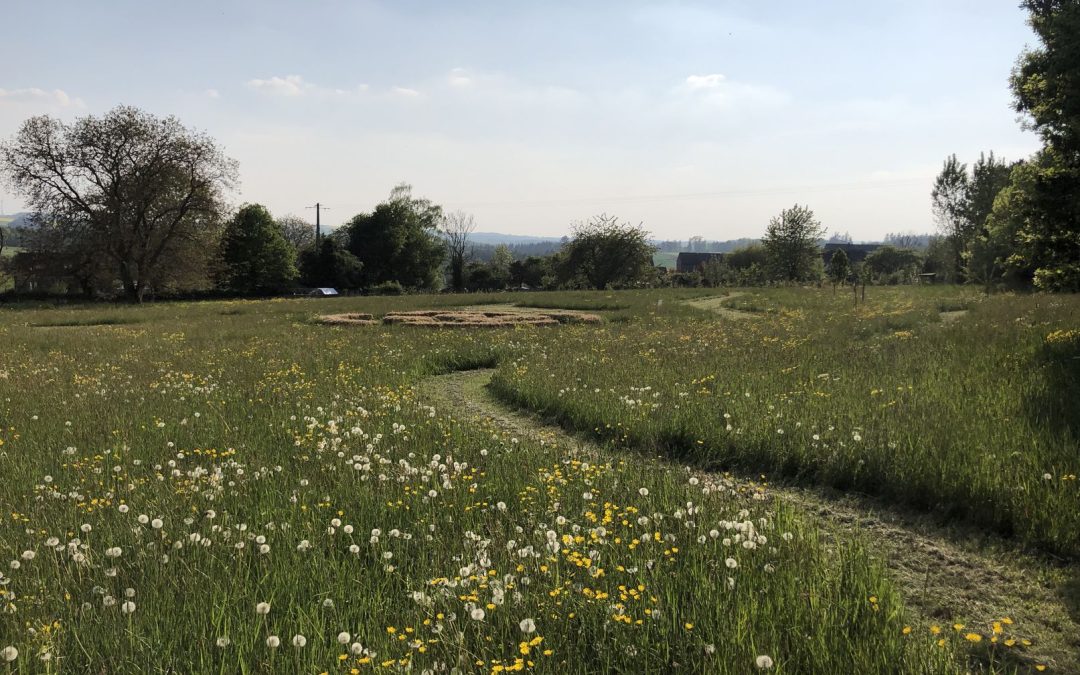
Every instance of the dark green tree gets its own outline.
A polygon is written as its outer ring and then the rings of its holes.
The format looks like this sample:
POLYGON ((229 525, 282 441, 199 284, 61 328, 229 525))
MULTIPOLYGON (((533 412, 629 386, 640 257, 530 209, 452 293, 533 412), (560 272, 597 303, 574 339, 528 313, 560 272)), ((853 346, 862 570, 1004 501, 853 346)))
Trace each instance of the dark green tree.
POLYGON ((820 269, 820 253, 819 242, 825 231, 810 209, 796 204, 790 209, 784 210, 770 221, 763 242, 767 255, 768 262, 774 278, 781 281, 796 282, 814 281, 820 269))
POLYGON ((280 292, 290 287, 298 276, 295 251, 285 239, 280 228, 265 207, 257 204, 248 204, 241 207, 227 225, 221 243, 221 270, 218 275, 219 285, 231 291, 242 294, 263 294, 280 292))
POLYGON ((649 233, 640 225, 636 226, 618 221, 617 217, 602 214, 572 227, 572 237, 563 247, 558 258, 557 273, 559 284, 567 287, 600 289, 626 287, 642 284, 652 278, 652 256, 655 248, 649 241, 649 233))
POLYGON ((1010 186, 1014 189, 1009 200, 995 216, 995 226, 1001 231, 1015 230, 1014 253, 1008 257, 1008 268, 1015 274, 1030 269, 1036 287, 1052 291, 1080 291, 1080 3, 1075 0, 1026 0, 1020 5, 1029 12, 1029 23, 1042 45, 1022 54, 1012 74, 1011 82, 1016 110, 1027 116, 1031 127, 1041 136, 1044 147, 1024 168, 1013 171, 1010 186))
POLYGON ((827 273, 829 279, 833 282, 834 288, 838 285, 845 284, 851 273, 851 268, 848 256, 843 249, 839 249, 834 252, 830 258, 827 273))
POLYGON ((436 288, 440 285, 439 270, 445 256, 445 248, 437 230, 442 219, 442 208, 428 200, 412 197, 411 185, 401 184, 393 189, 387 201, 378 204, 372 212, 358 214, 343 227, 348 249, 363 265, 361 275, 365 288, 393 280, 408 288, 436 288))
POLYGON ((344 247, 335 237, 324 237, 317 249, 313 244, 301 252, 299 256, 300 280, 303 285, 309 287, 331 287, 339 290, 356 289, 362 285, 362 263, 344 247))
POLYGON ((523 260, 515 261, 510 265, 510 274, 511 284, 516 287, 524 285, 534 289, 546 287, 550 283, 552 276, 551 257, 529 256, 523 260))

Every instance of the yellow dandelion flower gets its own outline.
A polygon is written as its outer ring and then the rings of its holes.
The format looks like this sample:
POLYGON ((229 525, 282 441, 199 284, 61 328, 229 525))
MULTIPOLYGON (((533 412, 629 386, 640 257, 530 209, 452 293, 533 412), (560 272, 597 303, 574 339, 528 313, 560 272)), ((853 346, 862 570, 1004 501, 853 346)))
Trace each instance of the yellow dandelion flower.
POLYGON ((977 643, 982 641, 983 637, 981 634, 977 633, 970 632, 965 635, 965 639, 970 642, 977 643))

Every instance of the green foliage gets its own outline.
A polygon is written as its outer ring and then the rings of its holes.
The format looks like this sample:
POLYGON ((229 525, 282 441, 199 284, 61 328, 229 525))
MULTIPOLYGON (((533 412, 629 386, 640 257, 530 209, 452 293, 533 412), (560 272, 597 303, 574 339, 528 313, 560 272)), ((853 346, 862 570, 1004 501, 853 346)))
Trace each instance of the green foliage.
POLYGON ((1080 39, 1080 3, 1061 0, 1027 0, 1021 4, 1029 13, 1029 23, 1041 42, 1040 47, 1024 52, 1013 72, 1011 82, 1017 111, 1028 115, 1034 128, 1042 138, 1044 147, 1023 171, 1013 171, 1011 184, 1012 192, 1007 203, 1003 202, 996 223, 999 237, 1010 232, 1015 234, 1014 252, 1007 257, 1007 268, 1020 275, 1030 273, 1036 287, 1050 291, 1080 291, 1080 39))
POLYGON ((513 262, 510 266, 510 280, 512 285, 516 287, 523 285, 536 289, 550 287, 554 282, 551 257, 530 256, 522 260, 513 262))
POLYGON ((302 285, 309 287, 330 287, 338 289, 356 289, 362 285, 362 263, 341 245, 335 237, 324 237, 318 249, 312 246, 302 251, 299 256, 300 278, 302 285))
POLYGON ((393 189, 387 201, 381 203, 369 214, 360 214, 352 218, 343 228, 348 250, 362 263, 362 278, 365 286, 373 286, 389 281, 396 281, 404 287, 412 289, 435 289, 440 286, 439 271, 446 251, 437 230, 442 218, 442 208, 428 200, 412 196, 411 186, 402 183, 393 189))
POLYGON ((393 296, 399 296, 404 294, 406 289, 398 282, 394 280, 389 280, 377 284, 369 288, 372 295, 393 296))
POLYGON ((878 283, 910 283, 920 267, 922 260, 921 256, 916 252, 908 249, 902 249, 888 245, 883 245, 868 255, 864 262, 873 280, 878 283))
POLYGON ((296 253, 285 239, 279 226, 263 205, 249 204, 241 207, 227 225, 221 243, 221 259, 222 269, 218 275, 218 283, 224 288, 240 294, 263 294, 280 292, 290 287, 297 278, 296 253))
POLYGON ((851 266, 846 252, 842 249, 838 249, 832 255, 829 261, 827 274, 830 280, 835 284, 842 284, 846 282, 851 274, 851 266))
POLYGON ((513 261, 513 256, 509 247, 505 244, 500 244, 495 249, 491 260, 489 263, 493 277, 500 287, 504 287, 510 283, 510 268, 513 261))
POLYGON ((820 259, 818 242, 824 233, 824 229, 809 208, 796 204, 790 209, 784 210, 770 221, 763 242, 770 268, 775 279, 790 282, 814 281, 820 277, 820 259))
MULTIPOLYGON (((969 271, 981 279, 986 267, 980 264, 977 269, 970 270, 966 262, 971 248, 978 238, 985 238, 987 222, 997 196, 1008 183, 1012 165, 996 158, 991 151, 988 155, 982 153, 969 174, 966 164, 959 163, 955 154, 946 159, 941 173, 937 176, 932 193, 932 207, 939 226, 944 236, 943 244, 950 250, 950 259, 933 270, 948 281, 967 281, 969 271)), ((980 242, 980 253, 985 249, 980 242)))
POLYGON ((643 284, 652 279, 652 255, 655 249, 649 242, 648 232, 640 225, 636 226, 618 221, 617 217, 601 214, 585 222, 574 224, 571 240, 565 244, 559 255, 556 272, 560 286, 572 288, 590 288, 599 289, 628 287, 643 284))

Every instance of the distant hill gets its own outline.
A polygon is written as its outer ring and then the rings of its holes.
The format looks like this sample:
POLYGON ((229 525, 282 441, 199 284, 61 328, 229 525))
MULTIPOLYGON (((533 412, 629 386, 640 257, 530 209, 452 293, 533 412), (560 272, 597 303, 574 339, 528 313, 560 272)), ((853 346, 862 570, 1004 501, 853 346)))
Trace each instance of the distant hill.
POLYGON ((30 226, 30 218, 31 214, 23 212, 6 215, 0 215, 0 226, 11 228, 22 228, 30 226))
POLYGON ((469 240, 474 243, 479 244, 486 244, 494 246, 501 244, 513 245, 518 244, 527 244, 551 242, 559 242, 561 237, 548 237, 524 235, 518 235, 489 232, 476 232, 469 235, 469 240))

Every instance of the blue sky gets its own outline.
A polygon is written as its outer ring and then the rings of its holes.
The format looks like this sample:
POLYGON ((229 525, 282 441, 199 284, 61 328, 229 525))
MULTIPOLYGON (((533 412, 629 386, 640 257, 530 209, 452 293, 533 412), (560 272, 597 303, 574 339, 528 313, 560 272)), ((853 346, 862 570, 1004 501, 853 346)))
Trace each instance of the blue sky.
MULTIPOLYGON (((4 65, 0 72, 0 137, 9 138, 30 115, 46 114, 69 119, 128 103, 160 115, 170 114, 215 137, 240 164, 241 185, 233 200, 264 203, 276 214, 312 215, 303 208, 318 201, 330 206, 324 220, 334 225, 378 203, 401 180, 447 208, 471 211, 480 230, 561 236, 573 222, 603 211, 646 226, 659 238, 760 236, 770 217, 797 202, 811 206, 830 232, 849 232, 857 239, 879 238, 887 232, 931 230, 929 188, 945 156, 955 152, 966 162, 989 150, 1010 159, 1025 157, 1039 147, 1034 134, 1022 130, 1010 105, 1007 77, 1017 56, 1034 38, 1016 1, 960 0, 670 2, 600 1, 495 2, 195 1, 7 2, 4 65)), ((17 196, 3 192, 7 212, 20 207, 17 196)))

